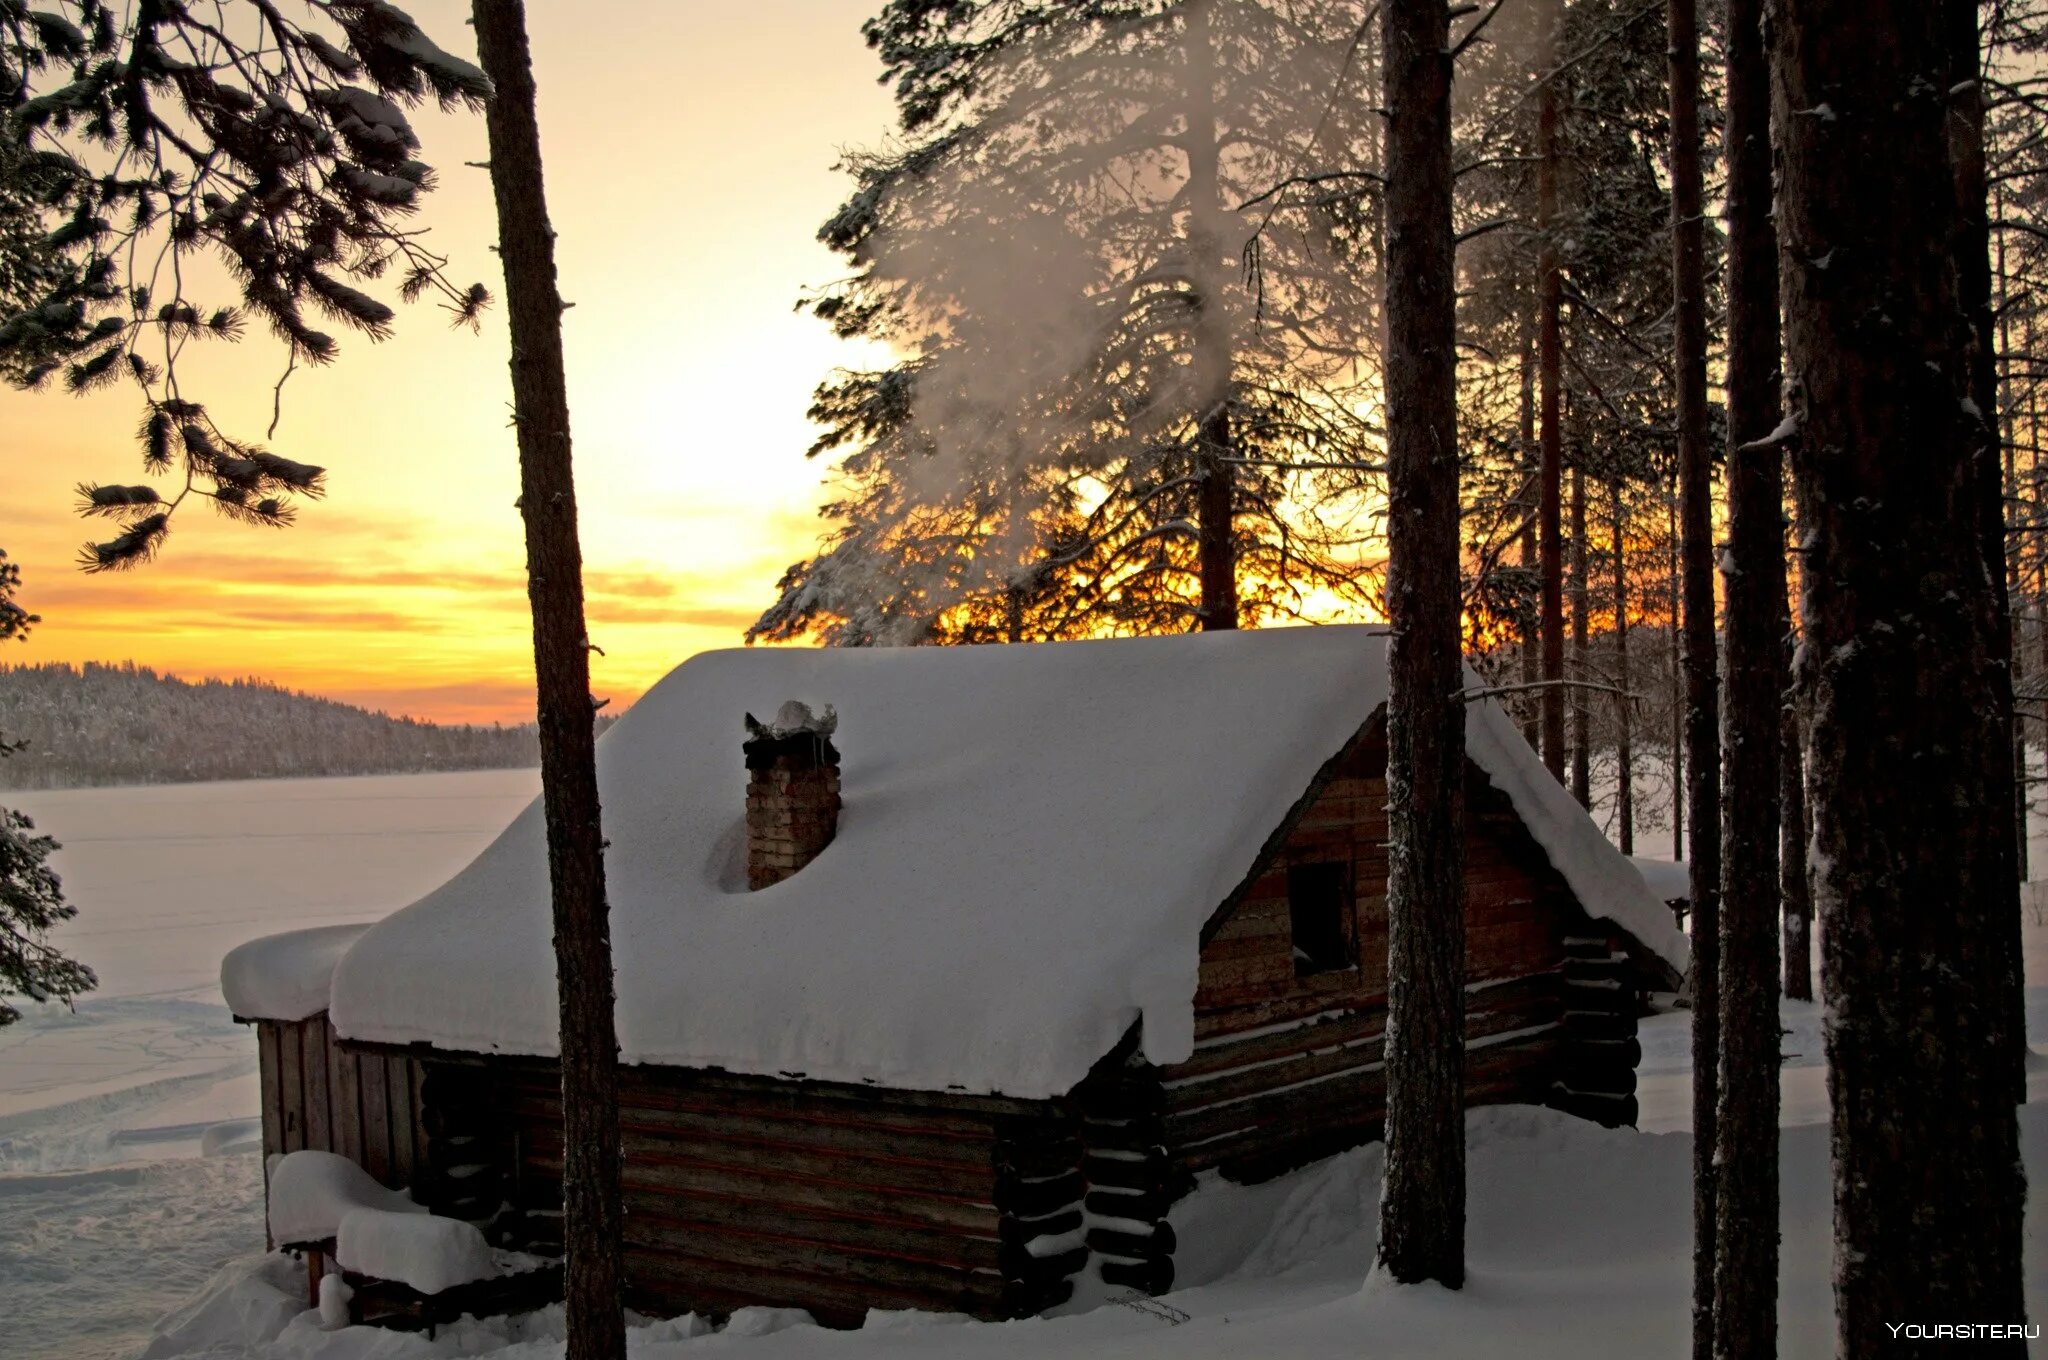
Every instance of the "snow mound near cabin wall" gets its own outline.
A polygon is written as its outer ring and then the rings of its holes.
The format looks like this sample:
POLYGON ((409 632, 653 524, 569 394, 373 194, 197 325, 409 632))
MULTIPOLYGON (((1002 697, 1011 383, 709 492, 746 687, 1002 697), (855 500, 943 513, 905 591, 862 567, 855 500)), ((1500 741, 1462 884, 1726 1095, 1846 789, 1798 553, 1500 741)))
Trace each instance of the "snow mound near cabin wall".
POLYGON ((277 1157, 271 1167, 268 1217, 272 1239, 281 1245, 315 1242, 335 1237, 344 1219, 357 1208, 411 1215, 426 1215, 426 1207, 416 1204, 406 1192, 386 1189, 353 1161, 331 1152, 304 1149, 277 1157))
MULTIPOLYGON (((1068 1091, 1142 1016, 1146 1057, 1166 1064, 1189 1056, 1201 925, 1253 866, 1266 840, 1317 775, 1386 701, 1386 634, 1377 628, 1327 627, 1009 647, 725 651, 694 656, 643 697, 598 746, 623 1060, 921 1089, 1047 1097, 1068 1091), (772 713, 791 698, 838 712, 844 808, 835 840, 802 872, 759 892, 736 891, 731 861, 744 836, 743 713, 772 713)), ((371 928, 335 969, 330 1016, 344 1037, 465 1051, 553 1055, 557 1022, 543 814, 536 801, 478 859, 438 891, 371 928)), ((1550 799, 1526 786, 1543 768, 1489 704, 1472 705, 1473 754, 1525 815, 1561 822, 1531 829, 1591 908, 1626 925, 1664 913, 1562 788, 1550 799)))

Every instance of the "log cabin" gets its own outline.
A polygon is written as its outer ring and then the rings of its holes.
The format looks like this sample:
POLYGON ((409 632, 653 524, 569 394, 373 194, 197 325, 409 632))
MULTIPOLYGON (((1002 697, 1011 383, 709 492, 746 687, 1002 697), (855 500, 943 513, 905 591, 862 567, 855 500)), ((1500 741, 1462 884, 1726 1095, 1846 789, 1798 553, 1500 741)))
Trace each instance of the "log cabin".
MULTIPOLYGON (((599 744, 617 983, 629 1303, 650 1314, 793 1305, 845 1326, 877 1307, 1022 1317, 1065 1301, 1077 1283, 1163 1293, 1175 1276, 1171 1208, 1205 1174, 1255 1181, 1380 1136, 1386 993, 1385 632, 1359 626, 1002 647, 710 652, 676 668, 599 744)), ((258 1027, 266 1152, 326 1147, 510 1246, 543 1251, 558 1241, 562 1151, 544 830, 538 802, 443 888, 374 925, 258 940, 225 960, 222 983, 235 1013, 258 1027)), ((1546 1104, 1611 1126, 1633 1123, 1637 1019, 1645 992, 1678 987, 1687 955, 1669 913, 1485 697, 1467 702, 1467 1101, 1546 1104)))

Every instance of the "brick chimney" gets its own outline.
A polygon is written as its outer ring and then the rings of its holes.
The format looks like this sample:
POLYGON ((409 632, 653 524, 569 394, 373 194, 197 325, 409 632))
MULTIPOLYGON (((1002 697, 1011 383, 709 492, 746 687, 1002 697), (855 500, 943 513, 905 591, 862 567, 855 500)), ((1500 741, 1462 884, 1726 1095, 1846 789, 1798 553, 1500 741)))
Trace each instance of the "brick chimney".
POLYGON ((747 713, 744 752, 749 776, 746 803, 748 883, 756 891, 796 874, 833 840, 841 805, 839 755, 830 738, 836 729, 836 715, 829 706, 817 716, 803 703, 792 701, 782 704, 773 723, 762 723, 747 713))

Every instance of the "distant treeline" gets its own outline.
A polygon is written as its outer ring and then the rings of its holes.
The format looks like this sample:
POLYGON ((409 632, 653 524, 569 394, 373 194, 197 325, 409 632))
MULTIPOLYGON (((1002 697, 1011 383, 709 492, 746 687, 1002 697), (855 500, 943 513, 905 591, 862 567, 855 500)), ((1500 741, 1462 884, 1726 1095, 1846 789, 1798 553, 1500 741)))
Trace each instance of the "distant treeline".
POLYGON ((123 784, 532 767, 539 762, 534 726, 448 726, 389 716, 253 680, 184 680, 130 664, 87 663, 82 669, 60 664, 0 667, 0 730, 9 742, 26 741, 26 749, 0 762, 0 788, 54 788, 123 784))

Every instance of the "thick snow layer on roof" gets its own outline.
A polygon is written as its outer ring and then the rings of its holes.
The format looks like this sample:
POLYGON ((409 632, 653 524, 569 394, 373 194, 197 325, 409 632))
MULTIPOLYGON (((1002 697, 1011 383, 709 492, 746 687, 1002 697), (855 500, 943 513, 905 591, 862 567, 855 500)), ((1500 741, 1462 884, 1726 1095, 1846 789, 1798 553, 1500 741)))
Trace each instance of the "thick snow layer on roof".
POLYGON ((1633 855, 1629 860, 1644 880, 1652 895, 1665 902, 1690 900, 1689 865, 1687 861, 1672 861, 1633 855))
POLYGON ((1588 912, 1618 926, 1682 977, 1690 955, 1685 937, 1676 929, 1669 908, 1651 894, 1641 874, 1615 847, 1575 799, 1551 775, 1505 713, 1490 701, 1469 706, 1466 729, 1468 756, 1484 770, 1490 782, 1506 794, 1539 846, 1588 912))
POLYGON ((316 1242, 335 1237, 344 1219, 354 1210, 367 1209, 393 1214, 424 1215, 427 1208, 414 1202, 406 1192, 386 1189, 352 1160, 328 1151, 304 1149, 279 1156, 270 1167, 268 1221, 272 1239, 280 1246, 316 1242))
MULTIPOLYGON (((1164 1064, 1190 1053, 1200 928, 1323 766, 1386 700, 1385 633, 1364 627, 1330 627, 1011 647, 725 651, 697 656, 662 680, 605 736, 598 751, 624 1060, 1039 1098, 1068 1091, 1141 1016, 1146 1056, 1164 1064), (836 840, 801 873, 756 893, 745 890, 743 713, 773 713, 787 699, 836 708, 844 806, 836 840)), ((542 808, 536 801, 487 851, 440 890, 370 929, 335 970, 330 1015, 345 1037, 473 1051, 554 1054, 557 1022, 542 808)), ((1491 705, 1473 705, 1472 754, 1511 798, 1582 899, 1676 963, 1684 953, 1664 910, 1491 705)))
POLYGON ((299 1021, 328 1008, 331 979, 338 961, 369 927, 362 923, 295 930, 251 940, 228 952, 221 963, 221 988, 231 1011, 240 1018, 299 1021))

